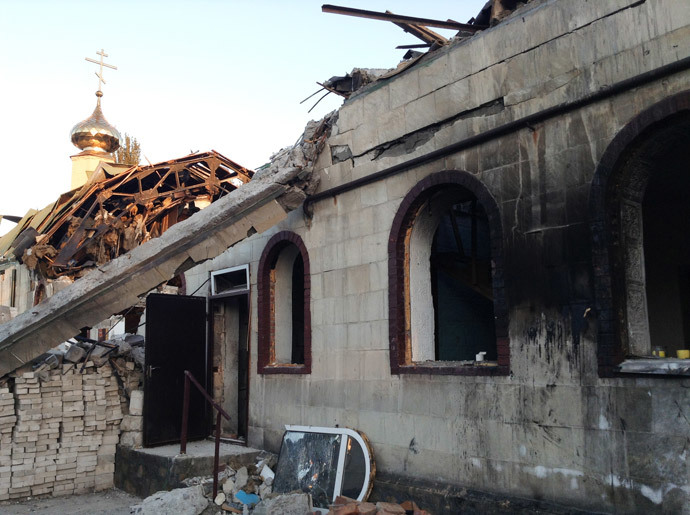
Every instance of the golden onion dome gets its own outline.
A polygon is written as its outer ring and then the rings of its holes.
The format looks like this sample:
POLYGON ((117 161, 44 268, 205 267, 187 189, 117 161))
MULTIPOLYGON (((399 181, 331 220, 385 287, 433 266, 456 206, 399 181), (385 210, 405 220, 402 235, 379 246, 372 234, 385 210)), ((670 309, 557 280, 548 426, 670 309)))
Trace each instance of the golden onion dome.
POLYGON ((102 94, 99 90, 97 105, 91 116, 75 125, 71 131, 71 142, 78 148, 83 151, 97 151, 111 153, 118 149, 121 144, 121 136, 115 127, 109 124, 102 113, 100 102, 100 97, 102 94))

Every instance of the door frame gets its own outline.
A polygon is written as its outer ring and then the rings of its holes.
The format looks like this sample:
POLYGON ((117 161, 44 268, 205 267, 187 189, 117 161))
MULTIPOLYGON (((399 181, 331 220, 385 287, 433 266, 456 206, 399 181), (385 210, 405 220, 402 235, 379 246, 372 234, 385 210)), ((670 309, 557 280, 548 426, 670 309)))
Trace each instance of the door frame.
MULTIPOLYGON (((230 413, 236 413, 238 418, 237 431, 238 436, 244 437, 245 443, 248 437, 249 417, 250 380, 251 368, 251 332, 252 304, 250 278, 250 264, 244 264, 210 272, 209 278, 210 282, 207 311, 208 328, 207 332, 208 346, 208 370, 209 384, 210 388, 213 376, 213 362, 215 346, 214 335, 214 309, 217 304, 224 304, 226 300, 234 297, 245 296, 246 300, 247 325, 246 344, 247 351, 246 368, 246 401, 242 409, 245 423, 244 427, 240 427, 239 376, 239 369, 242 365, 238 358, 238 368, 234 378, 238 388, 238 403, 230 413), (244 270, 246 279, 245 287, 241 287, 222 293, 215 293, 217 289, 215 283, 216 277, 226 273, 236 273, 244 270)), ((225 370, 223 379, 225 381, 225 370)))

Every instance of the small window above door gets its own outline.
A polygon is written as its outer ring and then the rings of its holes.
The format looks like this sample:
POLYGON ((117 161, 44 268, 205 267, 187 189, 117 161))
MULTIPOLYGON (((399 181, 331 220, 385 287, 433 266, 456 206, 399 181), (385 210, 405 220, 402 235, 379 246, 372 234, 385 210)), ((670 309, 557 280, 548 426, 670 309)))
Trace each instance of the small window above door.
POLYGON ((220 296, 233 295, 249 292, 249 265, 242 265, 211 272, 211 292, 212 296, 220 296))

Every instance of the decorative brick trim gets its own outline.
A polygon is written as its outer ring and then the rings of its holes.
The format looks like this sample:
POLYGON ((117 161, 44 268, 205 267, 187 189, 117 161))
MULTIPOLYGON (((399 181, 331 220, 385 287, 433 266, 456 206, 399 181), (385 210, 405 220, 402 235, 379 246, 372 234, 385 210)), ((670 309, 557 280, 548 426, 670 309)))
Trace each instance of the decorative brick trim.
POLYGON ((290 231, 281 231, 273 236, 268 242, 263 252, 259 262, 257 282, 258 290, 258 350, 257 373, 262 374, 310 374, 312 361, 311 352, 311 311, 310 307, 311 285, 310 265, 308 253, 303 241, 299 235, 290 231), (273 331, 274 325, 274 307, 272 291, 271 272, 276 263, 281 251, 290 245, 295 245, 298 249, 304 262, 304 364, 287 364, 271 365, 274 341, 273 331))
POLYGON ((449 170, 435 173, 422 180, 412 188, 404 198, 394 217, 388 243, 389 315, 390 365, 392 374, 408 373, 415 374, 497 375, 508 375, 510 367, 510 348, 508 334, 508 314, 503 279, 503 241, 501 220, 498 205, 488 189, 472 174, 462 171, 449 170), (411 228, 419 210, 432 193, 449 186, 460 186, 473 193, 483 207, 487 215, 490 229, 492 260, 492 281, 494 297, 494 313, 496 324, 498 367, 474 366, 469 365, 429 366, 409 364, 405 363, 406 331, 406 305, 404 289, 406 242, 406 234, 411 228))
POLYGON ((627 330, 625 316, 621 304, 625 294, 625 271, 621 266, 623 249, 617 244, 620 229, 617 219, 618 204, 612 197, 613 190, 621 188, 628 178, 626 172, 629 163, 635 159, 635 149, 653 133, 667 125, 670 118, 690 117, 690 91, 685 91, 664 99, 641 112, 623 127, 609 144, 595 170, 590 191, 589 209, 590 217, 589 221, 592 238, 592 253, 595 305, 599 329, 597 341, 598 372, 600 377, 617 377, 616 367, 625 359, 622 336, 627 330))

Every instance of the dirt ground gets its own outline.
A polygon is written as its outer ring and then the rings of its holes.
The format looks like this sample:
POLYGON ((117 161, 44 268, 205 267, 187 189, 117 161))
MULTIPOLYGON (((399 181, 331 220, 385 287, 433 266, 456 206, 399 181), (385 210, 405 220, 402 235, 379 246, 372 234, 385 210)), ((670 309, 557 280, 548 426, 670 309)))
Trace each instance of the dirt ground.
POLYGON ((20 502, 0 502, 0 515, 21 515, 25 514, 54 515, 130 515, 129 506, 140 503, 141 499, 119 490, 114 489, 90 494, 61 497, 49 497, 33 499, 20 502))

